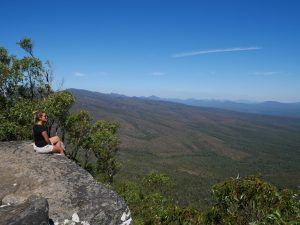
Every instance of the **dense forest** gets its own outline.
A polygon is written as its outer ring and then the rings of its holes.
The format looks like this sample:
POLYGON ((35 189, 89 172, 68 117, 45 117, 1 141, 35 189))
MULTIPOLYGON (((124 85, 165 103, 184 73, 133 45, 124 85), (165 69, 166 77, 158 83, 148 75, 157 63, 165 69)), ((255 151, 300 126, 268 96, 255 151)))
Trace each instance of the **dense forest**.
POLYGON ((139 181, 123 180, 114 179, 120 170, 122 162, 118 156, 120 141, 118 130, 120 126, 118 123, 105 120, 94 121, 87 111, 70 112, 70 108, 76 100, 70 92, 62 90, 53 90, 51 82, 53 78, 53 73, 50 62, 43 62, 33 54, 33 43, 29 38, 25 38, 16 43, 28 54, 21 58, 9 54, 6 48, 0 46, 0 141, 6 141, 31 139, 33 120, 32 112, 38 110, 47 112, 48 118, 49 135, 59 133, 67 145, 66 149, 68 157, 90 172, 97 180, 106 184, 118 192, 126 201, 133 215, 133 224, 263 224, 300 224, 300 208, 299 193, 288 189, 279 189, 259 177, 252 176, 229 178, 212 186, 209 206, 207 210, 203 210, 190 206, 179 206, 170 193, 174 185, 172 177, 156 171, 150 172, 139 181))

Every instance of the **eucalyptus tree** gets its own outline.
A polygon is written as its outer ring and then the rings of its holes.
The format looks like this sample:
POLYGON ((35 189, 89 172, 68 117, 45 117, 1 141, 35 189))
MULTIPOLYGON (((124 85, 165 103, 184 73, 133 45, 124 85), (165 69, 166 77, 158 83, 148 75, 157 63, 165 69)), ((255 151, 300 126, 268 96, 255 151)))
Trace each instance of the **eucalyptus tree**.
POLYGON ((65 92, 55 93, 51 84, 53 77, 53 73, 51 65, 49 62, 44 63, 34 55, 33 50, 34 45, 30 38, 23 38, 17 43, 27 54, 21 58, 14 55, 10 55, 7 49, 3 47, 0 47, 0 140, 15 140, 31 138, 31 128, 33 121, 32 111, 41 110, 45 111, 49 114, 50 128, 54 123, 63 129, 63 125, 69 110, 74 101, 74 97, 69 93, 65 92))

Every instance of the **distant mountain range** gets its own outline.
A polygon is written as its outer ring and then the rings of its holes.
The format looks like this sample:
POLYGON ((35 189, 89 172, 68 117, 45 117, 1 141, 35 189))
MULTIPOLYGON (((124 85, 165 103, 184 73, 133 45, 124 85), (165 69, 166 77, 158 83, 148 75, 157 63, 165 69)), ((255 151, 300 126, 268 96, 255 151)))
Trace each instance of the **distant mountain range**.
MULTIPOLYGON (((83 90, 69 89, 75 96, 76 102, 72 110, 77 111, 83 109, 89 111, 94 119, 102 119, 119 122, 121 126, 119 134, 122 142, 120 150, 120 157, 123 167, 116 179, 137 180, 150 171, 154 170, 168 174, 173 177, 175 184, 172 196, 182 204, 189 204, 204 207, 208 204, 210 186, 228 177, 240 175, 260 174, 269 181, 282 187, 298 188, 300 181, 300 118, 272 116, 250 113, 244 113, 222 109, 186 105, 179 103, 157 99, 132 97, 114 94, 105 94, 83 90)), ((264 103, 264 105, 273 105, 273 103, 264 103)))
POLYGON ((237 101, 221 100, 201 100, 192 98, 188 99, 166 98, 161 98, 154 96, 148 97, 142 97, 140 98, 154 100, 174 102, 192 106, 208 107, 215 108, 230 110, 241 112, 253 113, 260 114, 291 117, 296 118, 300 118, 300 102, 290 103, 283 103, 275 101, 255 102, 248 101, 244 100, 237 101))

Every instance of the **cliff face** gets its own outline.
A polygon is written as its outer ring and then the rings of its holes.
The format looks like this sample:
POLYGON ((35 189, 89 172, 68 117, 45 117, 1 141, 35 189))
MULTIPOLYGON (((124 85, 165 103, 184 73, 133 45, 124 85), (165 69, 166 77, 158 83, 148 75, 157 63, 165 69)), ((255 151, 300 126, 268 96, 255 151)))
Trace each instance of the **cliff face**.
POLYGON ((74 162, 63 156, 52 154, 38 154, 34 152, 30 142, 0 142, 0 206, 0 213, 7 207, 17 206, 23 204, 33 197, 31 195, 47 199, 49 206, 49 218, 56 224, 64 224, 67 220, 75 222, 81 221, 76 224, 130 224, 131 219, 129 210, 125 202, 113 191, 101 184, 96 182, 90 174, 81 168, 74 162))

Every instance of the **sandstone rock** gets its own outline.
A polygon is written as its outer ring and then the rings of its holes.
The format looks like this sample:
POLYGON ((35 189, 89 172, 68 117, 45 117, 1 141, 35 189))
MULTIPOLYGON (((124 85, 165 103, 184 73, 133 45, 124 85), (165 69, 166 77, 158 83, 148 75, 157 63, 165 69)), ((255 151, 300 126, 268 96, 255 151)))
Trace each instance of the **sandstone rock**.
POLYGON ((0 224, 3 225, 48 225, 49 220, 48 213, 48 203, 46 199, 41 197, 33 196, 31 196, 28 200, 23 203, 16 206, 11 205, 11 206, 0 207, 0 224))
POLYGON ((72 217, 76 212, 76 221, 80 220, 79 224, 88 224, 92 225, 101 224, 130 224, 131 219, 129 210, 124 200, 113 191, 101 184, 95 181, 90 174, 75 163, 64 156, 53 154, 41 154, 35 153, 30 142, 24 141, 22 142, 0 142, 0 203, 5 204, 21 204, 32 195, 40 196, 48 200, 49 206, 49 218, 53 220, 55 224, 62 224, 66 220, 72 221, 72 217))

